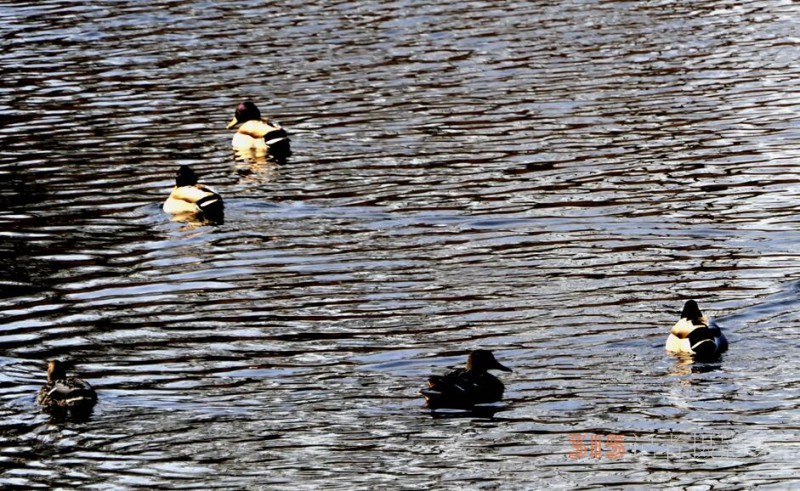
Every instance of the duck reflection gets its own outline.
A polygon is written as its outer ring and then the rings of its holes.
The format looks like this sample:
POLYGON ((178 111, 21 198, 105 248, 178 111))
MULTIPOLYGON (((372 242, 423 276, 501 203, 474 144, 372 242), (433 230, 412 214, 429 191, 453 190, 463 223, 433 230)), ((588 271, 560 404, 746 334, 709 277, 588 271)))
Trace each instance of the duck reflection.
MULTIPOLYGON (((672 375, 679 376, 684 376, 696 373, 708 373, 721 369, 721 364, 705 362, 697 360, 691 355, 683 353, 670 353, 675 358, 675 362, 668 372, 672 375)), ((689 379, 685 379, 682 383, 691 385, 693 382, 689 379)))
POLYGON ((452 419, 465 418, 472 419, 476 418, 483 419, 492 419, 497 413, 509 410, 508 405, 502 404, 488 404, 486 405, 479 405, 473 406, 467 409, 437 408, 431 408, 430 414, 433 419, 452 419))
POLYGON ((247 178, 257 178, 261 180, 271 180, 277 178, 279 171, 279 164, 285 163, 285 159, 282 163, 268 153, 262 153, 251 148, 233 148, 233 154, 235 165, 235 169, 238 175, 247 178))

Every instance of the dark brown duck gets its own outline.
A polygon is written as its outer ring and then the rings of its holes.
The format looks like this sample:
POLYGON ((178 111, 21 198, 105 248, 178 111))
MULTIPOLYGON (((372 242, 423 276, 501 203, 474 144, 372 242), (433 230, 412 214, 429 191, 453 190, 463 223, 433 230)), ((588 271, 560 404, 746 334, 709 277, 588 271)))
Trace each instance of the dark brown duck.
POLYGON ((37 399, 37 403, 46 409, 55 412, 68 412, 74 414, 88 414, 97 401, 97 396, 95 391, 88 382, 76 377, 68 377, 63 363, 57 360, 52 360, 48 362, 47 383, 40 389, 37 399))
POLYGON ((428 379, 429 388, 421 390, 429 408, 457 408, 466 409, 478 404, 501 401, 504 391, 504 384, 488 371, 494 369, 509 372, 513 371, 498 362, 491 351, 485 350, 475 350, 469 354, 465 368, 457 369, 442 376, 433 375, 428 379))

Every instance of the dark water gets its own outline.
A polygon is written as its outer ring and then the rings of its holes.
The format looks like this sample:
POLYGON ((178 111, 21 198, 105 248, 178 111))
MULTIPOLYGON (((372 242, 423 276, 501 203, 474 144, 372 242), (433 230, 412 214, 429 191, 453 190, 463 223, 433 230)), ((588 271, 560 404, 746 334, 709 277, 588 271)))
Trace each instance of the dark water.
POLYGON ((800 186, 795 163, 800 154, 799 4, 778 1, 638 2, 278 2, 255 8, 247 2, 55 2, 0 2, 0 258, 0 487, 303 489, 509 489, 653 486, 726 489, 798 487, 800 436, 800 252, 800 186), (507 375, 507 408, 493 417, 431 418, 418 394, 427 376, 463 363, 466 350, 490 348, 516 372, 507 375), (235 160, 224 125, 243 98, 251 98, 291 132, 294 154, 285 165, 235 160), (101 400, 89 421, 58 423, 36 409, 34 396, 44 377, 45 359, 67 358, 98 390, 101 400), (726 329, 732 348, 717 364, 685 364, 663 352, 665 337, 686 298, 693 298, 726 329), (170 221, 160 210, 179 164, 190 164, 227 199, 226 223, 215 227, 170 221), (609 451, 611 435, 624 435, 624 453, 609 451))

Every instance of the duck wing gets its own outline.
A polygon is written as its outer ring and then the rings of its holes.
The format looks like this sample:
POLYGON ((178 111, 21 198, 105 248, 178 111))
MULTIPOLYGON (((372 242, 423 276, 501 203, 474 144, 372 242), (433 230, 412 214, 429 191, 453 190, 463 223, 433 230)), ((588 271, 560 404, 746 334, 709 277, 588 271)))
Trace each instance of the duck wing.
POLYGON ((433 376, 428 379, 430 389, 424 389, 420 392, 425 396, 429 407, 434 408, 441 407, 464 408, 470 407, 476 404, 499 401, 502 397, 504 389, 503 383, 489 373, 475 374, 464 369, 459 369, 442 376, 433 376))
POLYGON ((690 333, 701 327, 707 327, 709 323, 707 318, 703 315, 697 322, 684 318, 679 319, 671 330, 671 333, 680 339, 684 339, 688 337, 690 333))
POLYGON ((446 389, 458 383, 466 376, 467 372, 465 369, 456 369, 444 375, 433 375, 429 377, 428 381, 430 389, 446 389))
POLYGON ((220 195, 215 192, 210 187, 199 184, 194 186, 183 186, 174 188, 169 198, 165 203, 163 208, 166 212, 174 214, 187 213, 194 213, 201 211, 209 218, 221 221, 224 208, 224 204, 220 195))
POLYGON ((38 400, 40 404, 64 407, 70 407, 96 403, 97 398, 96 393, 89 383, 77 378, 70 378, 66 380, 59 380, 48 384, 40 391, 38 400))
POLYGON ((727 349, 727 341, 718 325, 713 324, 709 327, 700 327, 691 332, 688 336, 690 347, 697 357, 704 358, 712 358, 727 349))
POLYGON ((217 194, 212 190, 206 186, 199 185, 195 186, 183 186, 174 188, 171 194, 170 198, 183 201, 194 204, 202 200, 208 196, 217 194))
POLYGON ((263 120, 251 120, 244 123, 239 127, 238 132, 254 138, 262 138, 269 139, 286 136, 285 130, 280 126, 276 124, 272 124, 263 120))

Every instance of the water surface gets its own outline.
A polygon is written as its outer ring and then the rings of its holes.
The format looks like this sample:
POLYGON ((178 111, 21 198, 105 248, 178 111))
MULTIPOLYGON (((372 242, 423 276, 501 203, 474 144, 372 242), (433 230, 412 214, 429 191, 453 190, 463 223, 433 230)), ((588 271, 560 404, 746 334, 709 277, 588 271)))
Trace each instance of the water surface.
POLYGON ((799 153, 798 5, 790 2, 447 2, 283 2, 254 9, 246 2, 52 2, 0 2, 0 177, 0 387, 0 483, 4 487, 300 489, 511 489, 643 486, 739 488, 797 486, 800 415, 798 364, 800 253, 800 183, 793 164, 799 153), (468 349, 489 348, 508 366, 506 407, 492 417, 431 417, 418 394, 428 375, 462 364, 468 349), (225 124, 243 98, 251 98, 291 132, 294 155, 284 164, 241 161, 232 154, 225 124), (47 358, 67 358, 99 391, 100 403, 86 422, 54 422, 34 406, 47 358), (726 329, 732 349, 715 364, 685 364, 662 351, 666 335, 687 298, 693 298, 726 329), (225 223, 215 226, 171 221, 160 209, 180 164, 189 164, 227 200, 225 223), (610 435, 624 435, 624 453, 615 460, 608 444, 610 435))

